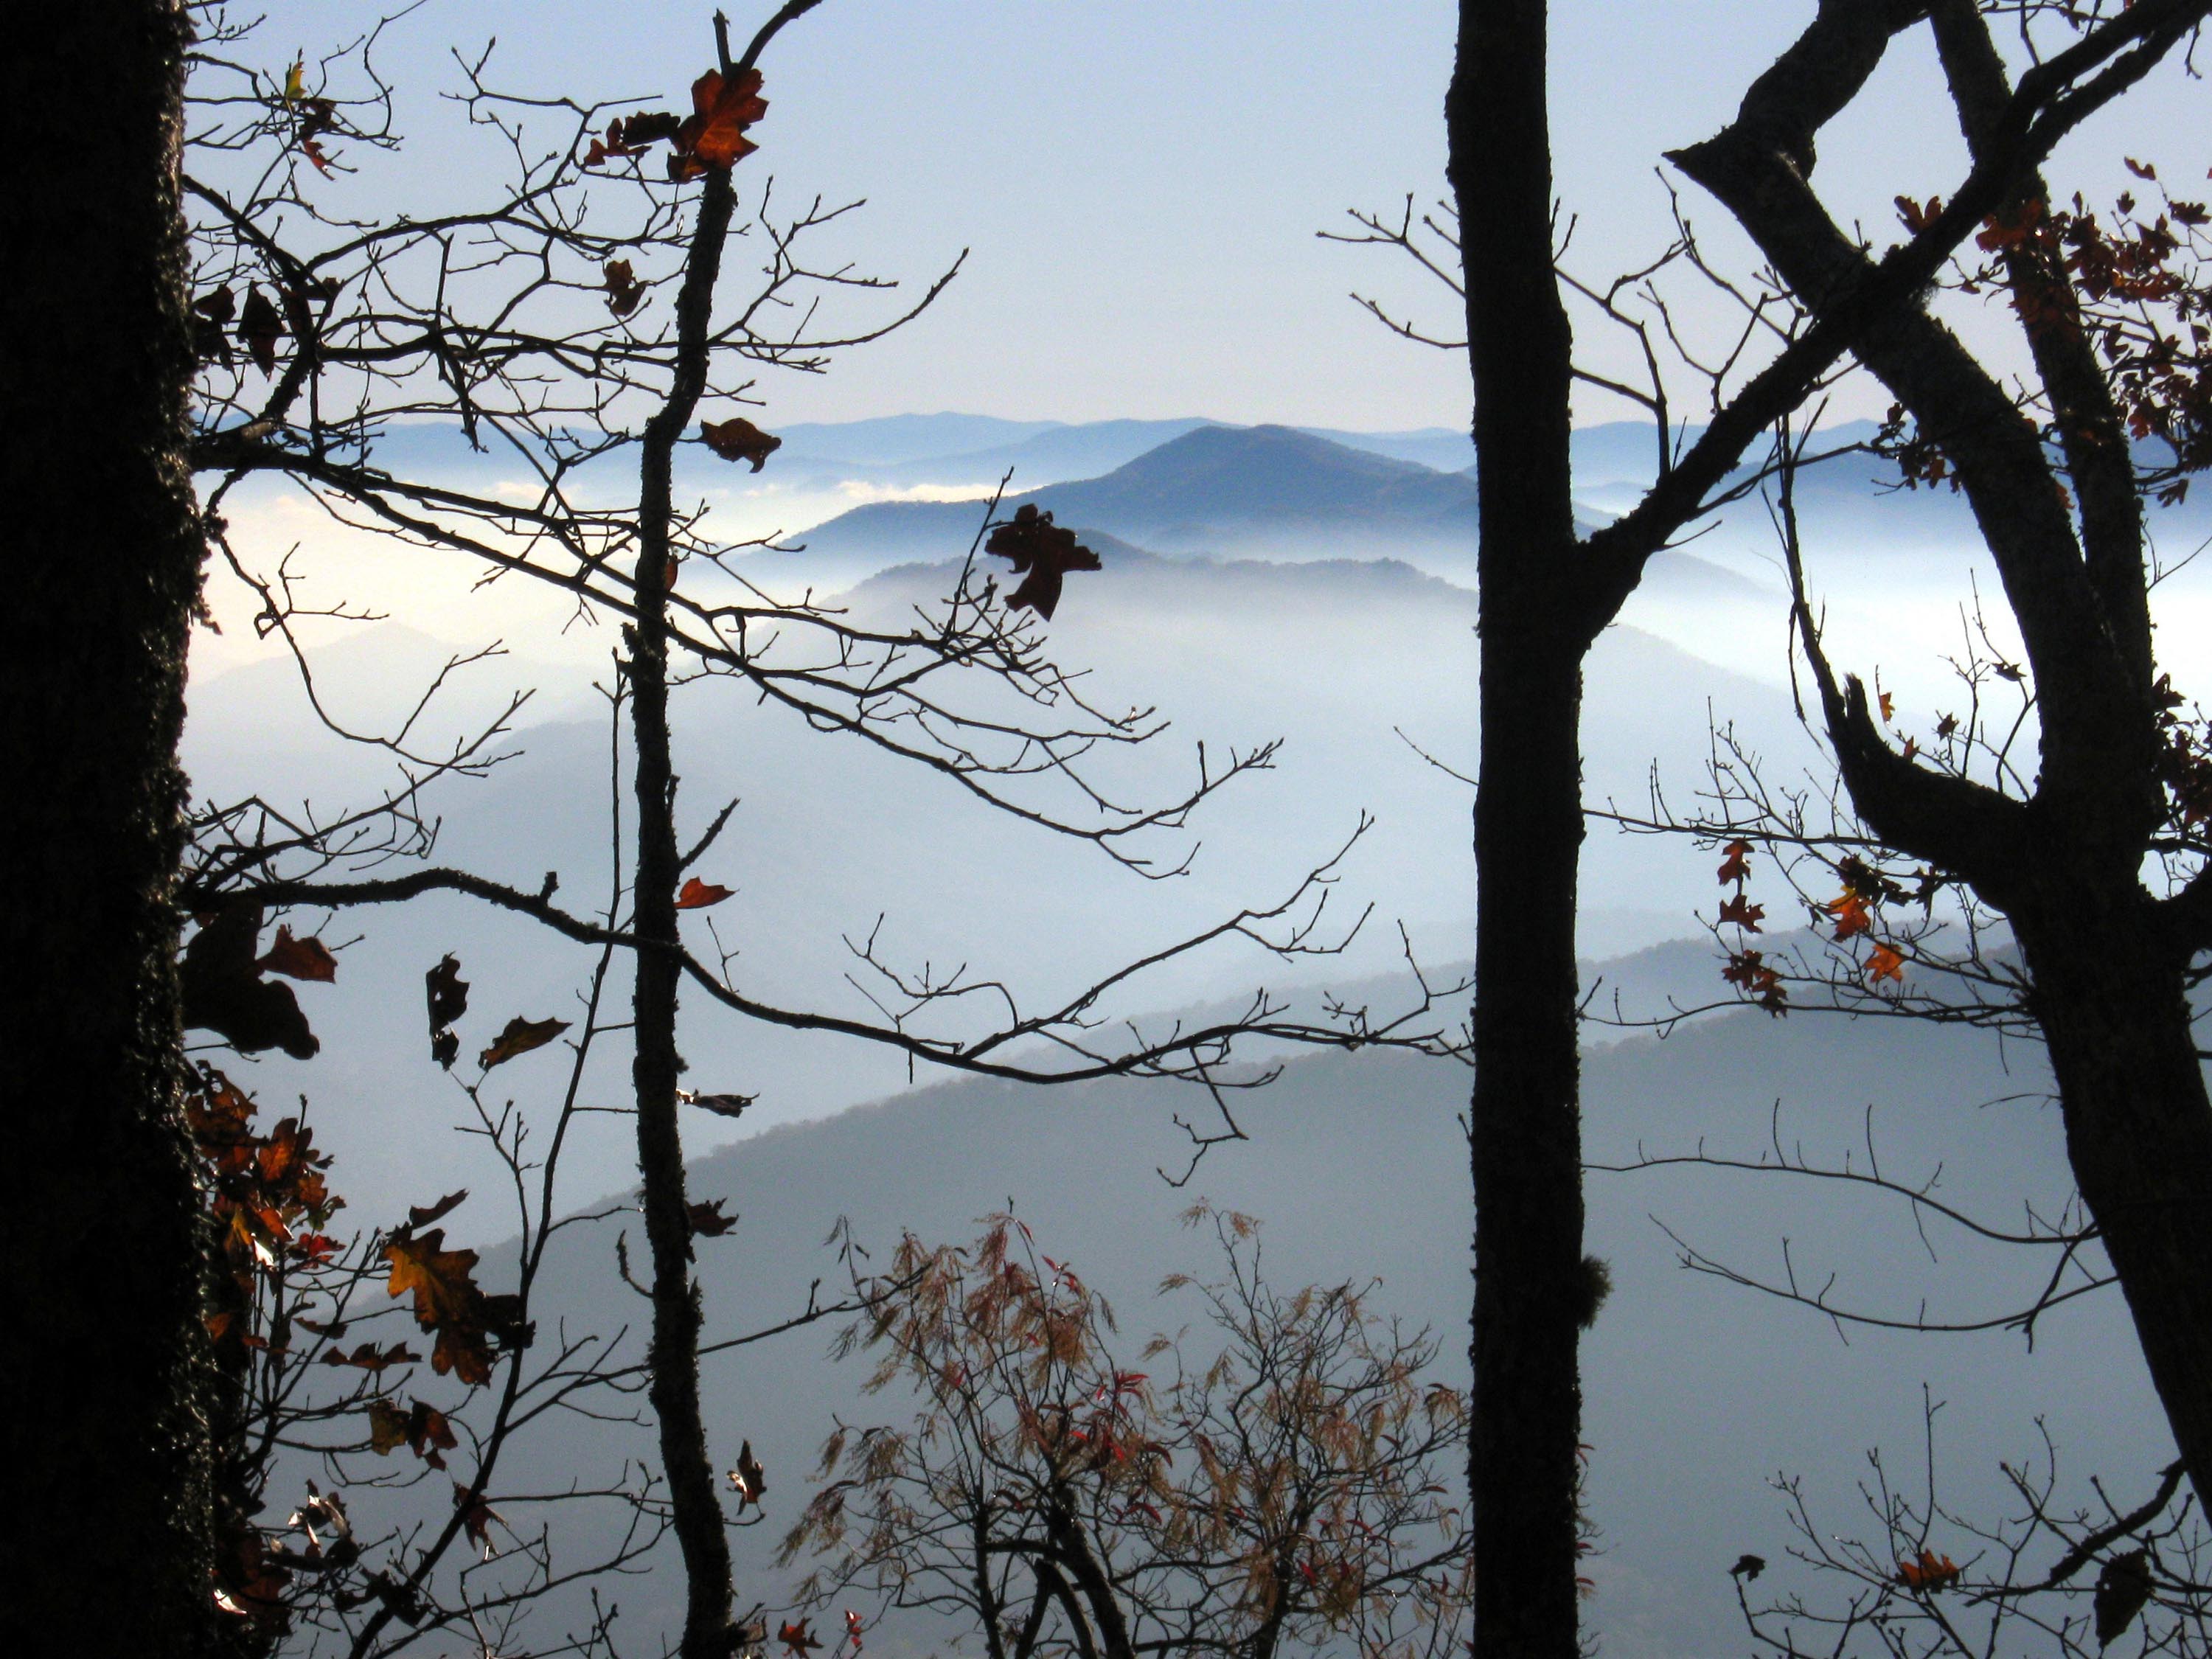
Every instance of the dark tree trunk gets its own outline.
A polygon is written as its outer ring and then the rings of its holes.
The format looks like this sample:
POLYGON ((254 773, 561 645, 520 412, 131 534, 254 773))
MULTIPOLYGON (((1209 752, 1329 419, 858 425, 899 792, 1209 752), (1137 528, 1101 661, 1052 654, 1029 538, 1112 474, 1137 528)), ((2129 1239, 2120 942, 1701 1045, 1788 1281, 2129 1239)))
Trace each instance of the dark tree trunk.
POLYGON ((708 319, 735 198, 729 174, 722 169, 706 180, 678 303, 680 358, 667 401, 648 425, 643 447, 635 622, 629 634, 638 822, 633 902, 636 939, 634 1083, 645 1219, 652 1260, 651 1399, 656 1413, 672 1517, 686 1571, 686 1612, 680 1650, 683 1659, 726 1659, 735 1649, 732 1557, 701 1408, 699 1386, 700 1289, 692 1273, 693 1252, 677 1097, 681 1062, 677 1047, 679 850, 674 811, 677 782, 671 750, 667 605, 673 447, 691 421, 706 383, 708 319))
POLYGON ((1544 3, 1540 0, 1462 0, 1458 62, 1447 106, 1451 179, 1462 224, 1480 502, 1480 751, 1475 820, 1477 902, 1475 1073, 1470 1139, 1475 1200, 1474 1400, 1470 1459, 1475 1571, 1474 1652, 1488 1659, 1571 1659, 1577 1650, 1575 1561, 1582 1219, 1574 939, 1582 811, 1578 734, 1581 660, 1589 637, 1577 623, 1577 569, 1570 486, 1570 331, 1553 272, 1544 3))
POLYGON ((15 1178, 5 1202, 12 1528, 6 1564, 22 1619, 52 1619, 75 1653, 170 1655, 210 1651, 214 1643, 210 1416, 214 1378, 204 1325, 202 1220, 179 1112, 180 1043, 173 892, 185 784, 177 764, 187 638, 203 551, 184 455, 192 346, 176 174, 186 21, 173 0, 47 8, 9 44, 0 79, 9 173, 0 276, 0 495, 9 518, 4 774, 15 791, 6 954, 12 984, 1 1052, 15 1178))
POLYGON ((2071 1168, 2127 1300, 2148 1369, 2199 1499, 2212 1490, 2212 1118, 2184 987, 2184 961, 2168 943, 2132 870, 2100 884, 2070 884, 2050 908, 2021 905, 2011 915, 2033 983, 2029 1002, 2045 1035, 2061 1103, 2071 1168))

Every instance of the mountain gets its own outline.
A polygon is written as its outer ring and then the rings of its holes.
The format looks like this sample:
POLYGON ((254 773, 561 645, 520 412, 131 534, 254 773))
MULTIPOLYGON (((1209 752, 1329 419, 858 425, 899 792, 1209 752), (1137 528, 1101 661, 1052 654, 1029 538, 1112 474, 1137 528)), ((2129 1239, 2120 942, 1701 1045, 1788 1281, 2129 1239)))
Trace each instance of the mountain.
MULTIPOLYGON (((1160 445, 1103 477, 1023 492, 1000 503, 1000 514, 1032 501, 1102 545, 1101 536, 1169 555, 1279 561, 1391 558, 1471 586, 1477 531, 1475 485, 1470 477, 1379 454, 1284 426, 1202 427, 1160 445)), ((973 544, 985 520, 982 501, 877 501, 846 512, 795 539, 803 550, 752 556, 744 568, 764 586, 834 591, 875 568, 905 561, 939 562, 973 544)), ((1772 592, 1692 554, 1670 550, 1653 562, 1645 585, 1652 598, 1714 606, 1772 608, 1772 592)))
MULTIPOLYGON (((1103 477, 1013 495, 1008 507, 1035 500, 1066 524, 1106 532, 1164 553, 1230 556, 1264 550, 1271 557, 1367 556, 1407 544, 1473 545, 1475 495, 1470 480, 1373 454, 1284 427, 1247 428, 1202 427, 1160 445, 1103 477)), ((964 528, 972 534, 977 508, 963 502, 885 501, 862 506, 815 528, 803 538, 811 553, 833 556, 864 551, 878 557, 942 557, 964 528)))

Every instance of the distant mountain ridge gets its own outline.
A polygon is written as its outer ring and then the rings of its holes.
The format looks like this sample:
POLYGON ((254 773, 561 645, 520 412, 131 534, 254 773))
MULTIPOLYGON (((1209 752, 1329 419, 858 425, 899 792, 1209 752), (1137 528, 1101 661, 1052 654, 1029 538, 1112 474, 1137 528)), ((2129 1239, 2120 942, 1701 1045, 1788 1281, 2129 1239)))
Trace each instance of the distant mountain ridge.
MULTIPOLYGON (((1471 476, 1379 454, 1292 428, 1201 426, 1174 437, 1100 477, 1045 486, 1007 496, 1000 514, 1032 501, 1087 537, 1173 556, 1286 561, 1396 559, 1465 587, 1473 586, 1478 528, 1477 489, 1471 476)), ((855 507, 793 539, 799 552, 760 556, 754 565, 763 580, 810 580, 832 591, 894 564, 956 560, 972 544, 983 522, 982 501, 892 501, 855 507)), ((1758 590, 1743 578, 1686 554, 1670 552, 1652 566, 1651 580, 1683 596, 1749 598, 1758 590)))

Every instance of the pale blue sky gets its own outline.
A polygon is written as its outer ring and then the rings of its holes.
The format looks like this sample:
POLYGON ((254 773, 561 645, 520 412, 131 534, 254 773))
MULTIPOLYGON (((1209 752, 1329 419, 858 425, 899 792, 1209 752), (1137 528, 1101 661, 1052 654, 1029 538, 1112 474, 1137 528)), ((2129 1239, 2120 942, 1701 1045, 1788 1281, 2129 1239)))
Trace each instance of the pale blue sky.
MULTIPOLYGON (((1462 424, 1468 403, 1462 363, 1391 339, 1345 297, 1355 287, 1449 325, 1449 296, 1419 284, 1383 254, 1316 240, 1349 207, 1432 198, 1443 187, 1442 98, 1450 69, 1456 8, 1443 0, 831 0, 776 42, 765 67, 772 110, 740 182, 871 199, 839 246, 872 269, 922 280, 968 246, 969 269, 933 313, 898 338, 851 356, 828 378, 768 383, 771 421, 831 420, 939 409, 1062 419, 1188 415, 1370 428, 1462 424)), ((1666 240, 1665 195, 1653 172, 1662 149, 1705 136, 1729 116, 1743 86, 1812 13, 1810 0, 1560 0, 1554 5, 1555 143, 1562 198, 1582 218, 1575 264, 1593 276, 1642 260, 1666 240)), ((505 82, 514 88, 674 102, 711 56, 708 9, 690 0, 428 2, 395 26, 382 61, 410 89, 454 82, 445 46, 497 36, 505 82)), ((1923 33, 1884 67, 1872 96, 1824 142, 1819 183, 1881 241, 1894 237, 1893 195, 1946 191, 1961 163, 1923 33)), ((2212 96, 2170 70, 2128 115, 2104 117, 2069 146, 2056 177, 2101 196, 2118 187, 2123 151, 2156 155, 2171 176, 2201 179, 2212 155, 2212 96)), ((268 48, 317 47, 371 14, 356 0, 301 0, 271 15, 268 48)), ((1686 200, 1720 252, 1741 258, 1713 211, 1686 186, 1686 200)), ((740 39, 767 7, 734 3, 740 39)), ((442 118, 419 107, 409 125, 427 137, 442 118)))

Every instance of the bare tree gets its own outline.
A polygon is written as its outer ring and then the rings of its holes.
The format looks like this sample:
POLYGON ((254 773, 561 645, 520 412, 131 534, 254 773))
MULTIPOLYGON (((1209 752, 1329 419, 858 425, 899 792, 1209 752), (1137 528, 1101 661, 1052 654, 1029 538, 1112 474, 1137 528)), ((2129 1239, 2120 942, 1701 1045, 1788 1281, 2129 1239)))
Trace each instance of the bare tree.
MULTIPOLYGON (((1183 867, 1172 848, 1192 810, 1228 781, 1267 767, 1273 745, 1209 763, 1164 803, 1125 801, 1087 763, 1158 734, 1151 711, 1097 708, 1045 652, 1043 631, 1067 576, 1100 562, 1045 513, 986 514, 944 600, 902 627, 873 625, 821 599, 769 593, 676 488, 679 447, 761 468, 778 443, 742 415, 761 368, 805 371, 918 315, 952 274, 887 317, 841 330, 823 303, 891 285, 806 261, 811 235, 846 211, 816 203, 783 216, 763 184, 750 222, 740 221, 734 169, 756 149, 763 50, 819 0, 790 0, 734 55, 718 17, 716 64, 692 85, 690 116, 504 94, 470 61, 461 106, 507 153, 513 183, 476 210, 356 221, 320 204, 347 157, 395 145, 371 34, 311 72, 209 52, 188 192, 196 207, 204 381, 194 461, 208 479, 202 520, 226 565, 257 599, 256 628, 286 642, 313 678, 294 624, 305 614, 289 570, 237 545, 222 511, 248 479, 280 477, 307 490, 339 521, 384 532, 407 548, 478 562, 485 579, 549 585, 621 632, 618 696, 629 713, 632 872, 604 915, 556 904, 557 874, 534 892, 428 861, 435 838, 422 796, 437 780, 493 763, 507 714, 448 751, 419 752, 405 732, 374 736, 402 769, 385 800, 325 819, 280 811, 262 797, 206 810, 186 902, 210 920, 192 941, 220 991, 201 1019, 245 1046, 313 1053, 314 1037, 248 950, 270 908, 377 905, 444 889, 535 919, 562 937, 631 958, 633 1085, 653 1310, 650 1383, 670 1522, 687 1568, 686 1659, 724 1655, 749 1638, 735 1603, 723 1504, 699 1407, 700 1302, 680 1128, 679 991, 751 1019, 878 1042, 919 1060, 1003 1077, 1060 1081, 1110 1074, 1181 1078, 1208 1091, 1225 1126, 1194 1147, 1238 1133, 1222 1091, 1267 1078, 1227 1064, 1243 1037, 1450 1047, 1424 998, 1403 1017, 1348 1010, 1334 1025, 1291 1021, 1262 994, 1242 1018, 1192 1029, 1101 1030, 1102 1006, 1144 971, 1224 939, 1246 939, 1285 957, 1328 952, 1344 937, 1322 920, 1333 858, 1281 899, 1197 929, 1048 1008, 1029 1010, 999 981, 916 973, 860 947, 872 1004, 862 1016, 769 1004, 736 984, 727 952, 702 954, 684 936, 680 917, 730 896, 705 875, 734 803, 687 825, 678 803, 675 701, 689 680, 736 681, 775 713, 926 767, 986 803, 1157 878, 1183 867), (380 463, 393 422, 429 414, 528 468, 537 483, 528 501, 380 463), (763 252, 760 282, 733 299, 725 258, 746 237, 763 252), (981 556, 1005 556, 1024 580, 1004 594, 981 556), (380 867, 398 855, 421 866, 397 876, 380 867)), ((518 1020, 518 1040, 549 1041, 544 1023, 518 1020)))
MULTIPOLYGON (((1850 1010, 1976 1021, 2033 1036, 2049 1056, 2082 1213, 2044 1235, 2080 1273, 2074 1291, 2111 1279, 2121 1287, 2192 1488, 2212 1491, 2212 1356, 2202 1325, 2212 1308, 2212 1221, 2198 1182, 2212 1176, 2212 1124, 2189 994, 2205 978, 2207 810, 2204 720, 2156 660, 2151 593, 2160 573, 2142 498, 2179 499, 2209 460, 2206 207, 2160 185, 2154 165, 2130 161, 2143 186, 2104 218, 2027 173, 1989 214, 1972 253, 1940 274, 1942 286, 2001 299, 2018 322, 2033 375, 2018 392, 1925 313, 1902 314, 1856 342, 1857 357, 1898 398, 1885 445, 1911 483, 1961 490, 1999 574, 2024 660, 2012 661, 1976 611, 1960 659, 1962 708, 1911 733, 1888 699, 1834 666, 1823 639, 1793 498, 1805 440, 1784 427, 1778 439, 1776 519, 1793 588, 1793 621, 1837 775, 1803 790, 1776 789, 1741 751, 1725 753, 1698 828, 1731 851, 1771 850, 1826 941, 1811 957, 1767 960, 1732 922, 1730 979, 1850 1010)), ((1802 292, 1848 286, 1869 263, 1802 191, 1726 134, 1683 161, 1730 205, 1787 282, 1802 292)), ((1998 145, 2013 84, 1986 18, 1969 6, 1937 5, 1930 20, 1961 131, 1977 158, 1998 145)), ((1905 202, 1908 227, 1941 206, 1905 202)))
MULTIPOLYGON (((2209 8, 2181 0, 2114 6, 1826 0, 1797 39, 1748 89, 1736 118, 1717 136, 1668 158, 1734 214, 1773 264, 1771 280, 1749 291, 1718 277, 1748 314, 1718 349, 1689 346, 1663 305, 1638 316, 1633 301, 1662 269, 1717 276, 1687 234, 1649 269, 1612 283, 1578 281, 1559 271, 1565 235, 1549 170, 1546 10, 1539 0, 1463 0, 1457 67, 1447 103, 1454 218, 1432 222, 1446 249, 1422 261, 1461 291, 1468 325, 1459 338, 1407 331, 1470 353, 1481 509, 1481 746, 1475 814, 1478 910, 1472 1161, 1477 1208, 1472 1441, 1479 1653, 1565 1658, 1576 1650, 1577 1332, 1593 1310, 1594 1273, 1583 1255, 1574 933, 1577 852, 1583 831, 1578 750, 1581 661, 1658 551, 1686 526, 1747 487, 1739 464, 1770 428, 1855 359, 1881 373, 1951 339, 1923 310, 1921 297, 1964 243, 2035 187, 2036 171, 2057 140, 2138 82, 2197 29, 2209 8), (1877 257, 1833 225, 1811 191, 1818 132, 1856 98, 1895 40, 1933 19, 1946 60, 1974 30, 1987 48, 1972 93, 1972 164, 1899 243, 1877 257), (1628 397, 1654 417, 1658 477, 1632 510, 1584 538, 1574 526, 1570 467, 1570 399, 1577 381, 1628 397), (1577 366, 1569 306, 1630 333, 1648 373, 1644 384, 1577 366), (2001 73, 1983 10, 2014 16, 2027 66, 2014 82, 2001 73), (1669 370, 1698 388, 1704 423, 1692 439, 1669 370)), ((1967 385, 1951 341, 1921 422, 1942 444, 2003 414, 1967 385)), ((2096 653, 2081 577, 2063 588, 2069 650, 2096 653)), ((2020 512, 2064 518, 2045 475, 2010 479, 2020 512)), ((1422 236, 1409 215, 1399 224, 1371 216, 1358 237, 1413 250, 1422 236)), ((2042 464, 2031 425, 2004 441, 2014 468, 2042 464)))
POLYGON ((1866 1532, 1841 1533, 1793 1478, 1774 1483, 1785 1499, 1794 1570, 1747 1553, 1731 1569, 1746 1632, 1760 1650, 1786 1659, 1817 1653, 1838 1659, 1974 1659, 1997 1651, 2042 1651, 2066 1659, 2104 1653, 2131 1633, 2142 1655, 2201 1656, 2212 1632, 2212 1589, 2204 1575, 2207 1541, 2177 1461, 2148 1481, 2145 1497, 2124 1503, 2094 1480, 2094 1504, 2070 1506, 2060 1498, 2059 1453, 2046 1434, 2035 1458, 2002 1466, 2014 1510, 1994 1522, 1969 1515, 1944 1496, 1936 1434, 1942 1405, 1929 1398, 1923 1407, 1924 1458, 1917 1481, 1900 1480, 1876 1452, 1859 1487, 1866 1532))
POLYGON ((910 1423, 839 1428, 823 1450, 820 1491, 783 1542, 782 1559, 822 1558, 798 1598, 800 1609, 822 1610, 857 1592, 890 1607, 927 1610, 979 1637, 991 1659, 1073 1652, 1094 1659, 1191 1651, 1255 1659, 1347 1641, 1363 1654, 1437 1656, 1457 1645, 1469 1590, 1462 1513, 1437 1480, 1464 1435, 1464 1399, 1423 1375, 1436 1352, 1425 1332, 1410 1337, 1367 1309, 1368 1287, 1347 1285, 1285 1294, 1266 1285, 1252 1219, 1199 1206, 1185 1219, 1215 1232, 1225 1276, 1201 1285, 1176 1275, 1163 1290, 1195 1290, 1206 1305, 1199 1328, 1151 1339, 1131 1365, 1115 1356, 1113 1310, 1070 1267, 1040 1252, 1026 1224, 1000 1215, 966 1251, 904 1240, 872 1309, 845 1333, 842 1352, 878 1355, 869 1389, 911 1389, 921 1407, 910 1423))

